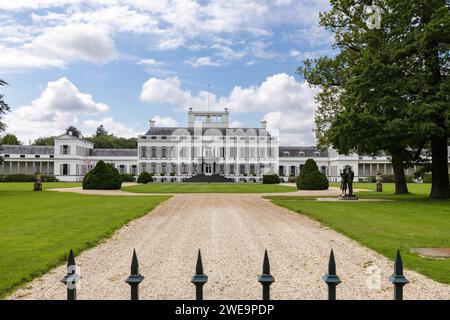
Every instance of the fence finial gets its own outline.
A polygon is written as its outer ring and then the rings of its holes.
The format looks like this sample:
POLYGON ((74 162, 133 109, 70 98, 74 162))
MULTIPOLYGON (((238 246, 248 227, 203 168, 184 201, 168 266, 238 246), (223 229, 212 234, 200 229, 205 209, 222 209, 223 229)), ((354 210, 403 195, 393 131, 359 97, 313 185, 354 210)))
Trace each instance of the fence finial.
POLYGON ((74 254, 73 250, 71 249, 69 253, 67 267, 67 273, 65 277, 61 280, 67 287, 67 300, 76 300, 77 296, 77 285, 79 281, 79 276, 76 272, 76 266, 74 254))
POLYGON ((201 255, 201 250, 199 249, 197 258, 196 269, 196 273, 192 278, 191 283, 195 284, 196 290, 196 300, 203 300, 203 287, 206 282, 207 282, 208 278, 208 276, 203 273, 203 269, 201 255))
POLYGON ((139 264, 136 252, 134 248, 132 259, 130 276, 124 281, 129 284, 131 288, 131 300, 139 300, 139 284, 143 281, 145 277, 140 274, 139 271, 139 264))
POLYGON ((403 273, 403 264, 399 248, 396 254, 394 268, 394 273, 389 277, 389 281, 394 284, 394 300, 403 300, 403 286, 409 283, 409 282, 403 273))
POLYGON ((342 282, 339 278, 336 273, 336 266, 334 254, 333 249, 331 249, 329 260, 328 269, 328 273, 321 278, 325 281, 324 282, 328 285, 328 299, 331 300, 336 300, 336 287, 342 282))
POLYGON ((270 300, 270 285, 275 281, 274 277, 270 274, 270 264, 268 256, 267 249, 266 249, 264 254, 263 267, 263 273, 259 276, 258 277, 258 282, 260 282, 262 286, 263 294, 263 300, 270 300))

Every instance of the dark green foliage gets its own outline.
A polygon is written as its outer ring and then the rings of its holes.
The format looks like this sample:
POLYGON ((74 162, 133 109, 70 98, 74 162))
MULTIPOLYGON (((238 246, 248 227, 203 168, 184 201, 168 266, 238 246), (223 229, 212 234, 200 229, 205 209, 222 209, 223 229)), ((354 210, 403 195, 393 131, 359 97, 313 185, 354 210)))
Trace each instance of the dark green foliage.
POLYGON ((70 134, 71 133, 73 137, 78 137, 80 138, 82 134, 80 130, 73 126, 69 126, 66 130, 66 134, 70 134))
POLYGON ((113 166, 102 161, 99 161, 96 165, 94 169, 87 173, 83 180, 83 189, 111 190, 116 190, 121 188, 122 179, 118 171, 113 166))
MULTIPOLYGON (((424 174, 422 179, 423 181, 423 183, 431 183, 432 181, 432 174, 424 174)), ((450 179, 450 173, 449 175, 449 181, 450 179)))
POLYGON ((280 179, 278 175, 274 174, 272 175, 263 175, 263 184, 278 184, 280 183, 280 179))
MULTIPOLYGON (((1 175, 0 178, 0 182, 35 182, 36 180, 36 176, 32 174, 12 174, 8 175, 1 175)), ((56 182, 58 181, 55 176, 47 175, 42 175, 41 177, 41 181, 44 182, 56 182)))
POLYGON ((94 143, 94 148, 101 149, 137 149, 137 138, 129 138, 117 137, 113 134, 109 134, 102 125, 97 128, 95 135, 91 137, 85 138, 93 143, 94 143))
POLYGON ((33 145, 38 146, 54 146, 54 137, 41 137, 34 140, 33 145))
POLYGON ((300 190, 327 190, 329 186, 328 180, 324 174, 320 172, 316 163, 313 159, 308 159, 305 164, 298 177, 297 178, 297 188, 300 190))
POLYGON ((0 144, 9 145, 20 145, 22 144, 18 139, 16 135, 9 133, 8 133, 0 139, 0 144))
POLYGON ((122 181, 125 182, 135 182, 135 178, 133 174, 121 174, 122 181))
POLYGON ((153 178, 151 174, 147 172, 142 172, 139 176, 137 182, 141 184, 146 184, 150 182, 153 182, 153 178))
MULTIPOLYGON (((4 131, 5 129, 5 125, 2 121, 1 123, 2 117, 2 115, 6 114, 10 109, 8 105, 3 99, 4 95, 0 94, 0 132, 4 131)), ((7 85, 7 83, 3 80, 0 79, 0 87, 7 85)))

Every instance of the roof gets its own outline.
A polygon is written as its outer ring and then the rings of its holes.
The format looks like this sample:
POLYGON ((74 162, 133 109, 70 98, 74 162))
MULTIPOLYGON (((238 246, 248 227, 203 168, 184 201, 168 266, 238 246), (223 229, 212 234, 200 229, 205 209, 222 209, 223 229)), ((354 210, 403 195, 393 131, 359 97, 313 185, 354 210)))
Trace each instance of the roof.
MULTIPOLYGON (((214 132, 215 130, 220 131, 223 136, 233 136, 237 134, 242 135, 250 130, 254 131, 257 136, 261 135, 266 135, 271 136, 265 129, 259 128, 202 128, 202 134, 205 134, 206 131, 214 132)), ((191 135, 194 135, 194 130, 197 128, 191 127, 151 127, 145 135, 150 136, 148 135, 163 136, 171 136, 174 132, 178 130, 178 135, 183 135, 183 131, 187 132, 191 135)))
POLYGON ((47 155, 54 154, 54 147, 52 146, 42 146, 22 145, 1 145, 0 148, 0 153, 3 154, 28 154, 47 155))
POLYGON ((89 156, 106 157, 137 157, 137 149, 91 149, 90 152, 89 156))
POLYGON ((304 156, 301 157, 305 157, 310 158, 313 157, 328 157, 329 155, 328 150, 320 150, 316 147, 313 146, 307 147, 285 146, 280 146, 279 149, 279 157, 300 157, 300 153, 303 152, 304 156), (318 156, 314 155, 317 151, 321 154, 318 156))
POLYGON ((81 138, 76 136, 67 134, 65 134, 67 133, 63 134, 54 138, 56 140, 60 139, 67 138, 75 140, 79 140, 84 142, 86 143, 93 144, 92 142, 81 137, 81 138))

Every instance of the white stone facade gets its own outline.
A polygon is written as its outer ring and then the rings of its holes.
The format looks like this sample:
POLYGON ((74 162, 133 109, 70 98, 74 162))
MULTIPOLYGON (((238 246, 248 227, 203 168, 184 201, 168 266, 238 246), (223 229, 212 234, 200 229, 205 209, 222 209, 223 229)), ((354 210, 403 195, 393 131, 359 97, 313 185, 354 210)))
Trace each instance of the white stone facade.
MULTIPOLYGON (((286 181, 298 175, 307 159, 314 158, 319 168, 328 178, 330 182, 338 182, 340 170, 350 165, 355 173, 355 181, 365 180, 379 171, 383 174, 393 174, 391 160, 389 156, 372 157, 360 156, 355 154, 347 156, 339 155, 332 149, 321 151, 314 147, 284 147, 278 145, 278 137, 269 133, 266 129, 266 125, 263 121, 260 128, 230 128, 228 122, 228 110, 220 112, 203 112, 190 109, 188 113, 188 126, 183 128, 156 127, 154 122, 150 121, 148 133, 138 136, 138 149, 94 149, 94 145, 89 141, 66 134, 56 137, 54 147, 24 146, 1 146, 0 154, 4 161, 0 165, 0 174, 9 174, 22 173, 31 174, 38 172, 54 176, 61 181, 81 181, 86 173, 90 171, 100 159, 112 164, 122 173, 137 175, 144 171, 154 174, 157 181, 183 181, 195 175, 220 175, 237 182, 259 182, 264 174, 277 173, 286 181)), ((415 168, 410 168, 406 174, 412 174, 415 168)))

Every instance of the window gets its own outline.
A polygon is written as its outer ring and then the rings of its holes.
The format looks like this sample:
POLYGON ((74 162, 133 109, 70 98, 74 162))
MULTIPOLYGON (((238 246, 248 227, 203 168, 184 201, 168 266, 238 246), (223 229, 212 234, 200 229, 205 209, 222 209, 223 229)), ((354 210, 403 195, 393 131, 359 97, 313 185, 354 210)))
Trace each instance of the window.
POLYGON ((119 168, 119 172, 120 174, 124 174, 126 170, 125 169, 125 165, 120 165, 119 168))
POLYGON ((69 165, 67 164, 62 164, 62 175, 69 175, 69 165))
POLYGON ((241 175, 245 174, 245 165, 240 165, 240 173, 241 175))
POLYGON ((25 158, 25 155, 20 155, 20 158, 25 158))
POLYGON ((136 165, 132 165, 131 169, 131 173, 134 175, 138 174, 137 173, 137 166, 136 165))
POLYGON ((4 154, 6 155, 3 157, 8 158, 11 156, 9 154, 4 154))
POLYGON ((230 174, 235 174, 235 172, 234 165, 230 165, 230 174))
POLYGON ((70 154, 70 149, 69 145, 62 145, 61 148, 61 154, 66 155, 70 154))
POLYGON ((326 170, 327 172, 326 168, 327 170, 326 166, 321 166, 321 171, 325 176, 326 174, 326 170))
POLYGON ((284 151, 283 154, 284 157, 289 157, 290 155, 291 154, 287 151, 284 151))
POLYGON ((146 151, 146 147, 141 147, 141 158, 146 158, 147 156, 146 151))
POLYGON ((40 158, 40 155, 35 155, 35 158, 40 158))
POLYGON ((151 173, 156 174, 156 165, 154 162, 151 166, 151 173))
POLYGON ((290 174, 291 176, 295 176, 296 166, 291 166, 290 169, 290 174))
POLYGON ((161 157, 164 158, 168 157, 167 156, 167 154, 166 147, 162 147, 162 153, 161 157))
POLYGON ((54 158, 54 155, 50 155, 50 158, 54 158))
POLYGON ((182 166, 182 174, 187 174, 187 166, 188 165, 184 164, 182 166))
POLYGON ((320 152, 315 151, 317 152, 314 153, 315 157, 320 157, 320 152))
POLYGON ((151 153, 151 157, 154 158, 156 158, 156 147, 152 147, 151 153))
POLYGON ((299 157, 305 157, 305 152, 301 151, 299 153, 299 157))
POLYGON ((283 166, 279 166, 279 176, 284 176, 284 167, 283 166))

